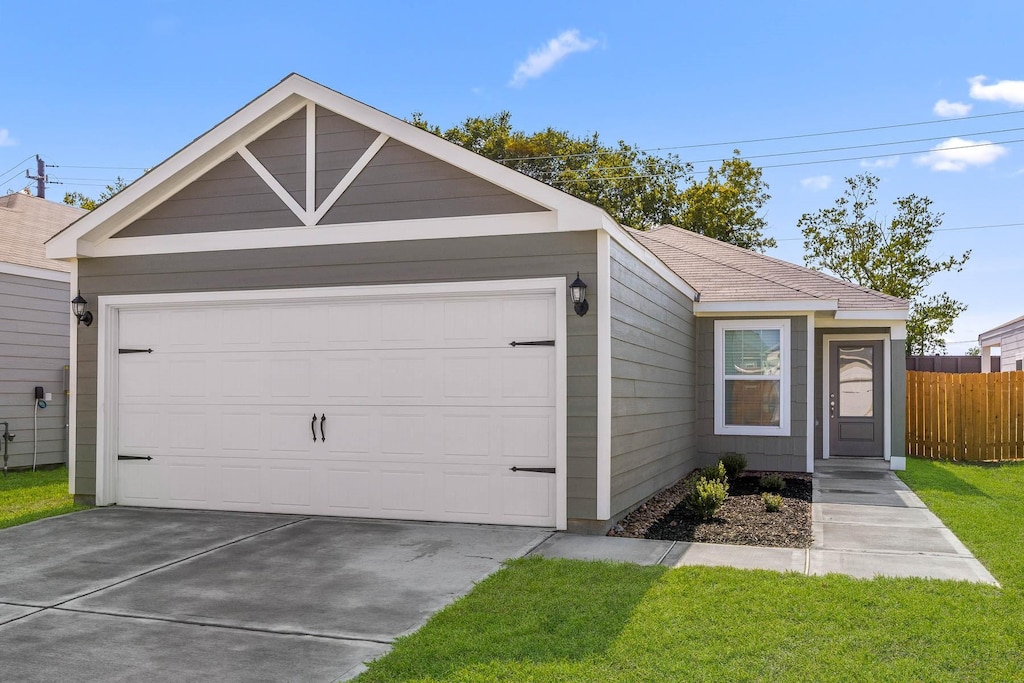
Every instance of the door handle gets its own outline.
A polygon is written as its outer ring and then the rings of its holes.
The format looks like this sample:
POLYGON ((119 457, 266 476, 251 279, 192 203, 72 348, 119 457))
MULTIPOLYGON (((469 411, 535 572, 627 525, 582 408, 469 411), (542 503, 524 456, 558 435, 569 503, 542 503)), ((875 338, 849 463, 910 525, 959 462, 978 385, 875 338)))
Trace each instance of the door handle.
POLYGON ((830 418, 835 418, 835 395, 833 392, 830 396, 830 400, 829 404, 830 408, 830 418))
POLYGON ((311 429, 314 443, 317 441, 316 428, 317 416, 314 412, 311 423, 311 429))
POLYGON ((326 443, 326 438, 324 428, 325 423, 326 419, 326 415, 325 413, 321 415, 320 421, 321 441, 326 443))

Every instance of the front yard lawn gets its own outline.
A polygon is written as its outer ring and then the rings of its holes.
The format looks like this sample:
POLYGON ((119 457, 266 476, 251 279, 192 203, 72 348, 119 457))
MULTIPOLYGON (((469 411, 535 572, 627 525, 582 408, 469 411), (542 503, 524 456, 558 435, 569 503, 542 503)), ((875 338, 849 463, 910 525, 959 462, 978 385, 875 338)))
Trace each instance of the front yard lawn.
POLYGON ((6 476, 0 475, 0 529, 48 517, 83 509, 89 506, 74 503, 72 496, 68 492, 68 473, 66 468, 61 468, 33 471, 10 471, 6 476))
POLYGON ((1001 681, 1024 680, 1024 561, 1021 557, 1024 524, 1024 465, 978 467, 911 460, 904 478, 1002 582, 1003 589, 956 582, 915 579, 858 580, 837 575, 822 577, 716 568, 689 567, 677 569, 529 558, 512 562, 434 618, 418 632, 399 640, 390 654, 371 665, 358 681, 705 681, 719 680, 820 681, 1001 681))

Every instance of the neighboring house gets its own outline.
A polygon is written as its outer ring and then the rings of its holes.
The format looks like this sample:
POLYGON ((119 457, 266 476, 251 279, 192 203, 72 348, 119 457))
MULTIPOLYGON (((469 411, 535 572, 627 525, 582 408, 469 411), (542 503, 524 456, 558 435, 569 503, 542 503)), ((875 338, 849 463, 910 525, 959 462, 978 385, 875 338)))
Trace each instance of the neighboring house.
POLYGON ((44 242, 83 214, 83 210, 18 192, 0 197, 0 422, 7 422, 16 439, 8 443, 9 468, 65 462, 67 451, 67 426, 66 369, 68 365, 70 316, 70 266, 66 262, 46 259, 44 242), (52 397, 40 403, 35 394, 36 386, 52 397))
POLYGON ((981 351, 983 367, 988 367, 993 347, 1000 347, 1000 372, 1024 370, 1024 315, 980 334, 978 340, 981 351))
POLYGON ((815 458, 841 454, 884 458, 903 468, 906 302, 669 226, 642 233, 623 228, 600 209, 297 75, 292 74, 50 241, 49 257, 77 260, 74 286, 88 301, 95 325, 75 328, 73 492, 100 503, 532 525, 601 532, 657 491, 726 451, 744 452, 752 468, 812 471, 815 458), (568 297, 577 275, 587 286, 582 317, 568 297))

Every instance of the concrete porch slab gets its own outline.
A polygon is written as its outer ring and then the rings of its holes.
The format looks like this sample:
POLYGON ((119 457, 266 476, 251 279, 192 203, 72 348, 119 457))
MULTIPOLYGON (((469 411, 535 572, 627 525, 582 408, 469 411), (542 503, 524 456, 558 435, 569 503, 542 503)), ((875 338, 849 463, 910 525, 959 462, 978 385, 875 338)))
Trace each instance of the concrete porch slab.
POLYGON ((805 572, 806 550, 791 548, 760 547, 702 543, 691 543, 679 541, 675 545, 661 563, 671 567, 694 566, 726 566, 744 569, 759 569, 783 572, 805 572))
POLYGON ((534 549, 530 554, 548 558, 553 558, 621 562, 628 562, 643 565, 655 565, 661 563, 673 546, 675 542, 631 538, 600 536, 589 536, 566 533, 556 533, 534 549))

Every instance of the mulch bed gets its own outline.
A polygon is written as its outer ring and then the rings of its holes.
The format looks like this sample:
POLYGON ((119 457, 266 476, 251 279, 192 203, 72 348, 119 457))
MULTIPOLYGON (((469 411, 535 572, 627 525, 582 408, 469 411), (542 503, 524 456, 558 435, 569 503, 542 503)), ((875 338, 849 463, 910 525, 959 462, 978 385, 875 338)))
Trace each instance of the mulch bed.
POLYGON ((758 483, 762 472, 742 475, 730 483, 728 497, 716 515, 711 520, 703 520, 688 508, 685 499, 687 484, 682 480, 658 494, 618 523, 608 535, 651 539, 777 547, 807 548, 812 544, 811 512, 812 484, 810 475, 781 473, 787 485, 780 493, 783 498, 782 508, 776 513, 766 512, 758 483))

